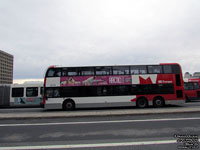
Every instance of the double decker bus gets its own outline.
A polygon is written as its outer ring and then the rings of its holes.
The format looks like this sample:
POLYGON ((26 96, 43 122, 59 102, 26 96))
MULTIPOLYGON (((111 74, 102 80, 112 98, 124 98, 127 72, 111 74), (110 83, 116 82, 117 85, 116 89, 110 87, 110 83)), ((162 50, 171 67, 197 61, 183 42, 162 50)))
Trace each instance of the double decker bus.
POLYGON ((93 66, 71 67, 60 67, 52 66, 47 69, 44 81, 44 95, 43 102, 44 108, 52 109, 55 108, 62 108, 65 110, 72 110, 76 108, 85 107, 95 107, 126 106, 136 106, 142 108, 152 105, 156 107, 161 107, 167 104, 179 104, 185 102, 184 88, 184 84, 182 74, 181 66, 176 63, 164 63, 156 65, 126 65, 104 66, 93 66))
POLYGON ((192 79, 188 78, 190 79, 184 79, 184 86, 185 92, 186 102, 188 102, 192 100, 200 100, 200 79, 190 78, 192 79))

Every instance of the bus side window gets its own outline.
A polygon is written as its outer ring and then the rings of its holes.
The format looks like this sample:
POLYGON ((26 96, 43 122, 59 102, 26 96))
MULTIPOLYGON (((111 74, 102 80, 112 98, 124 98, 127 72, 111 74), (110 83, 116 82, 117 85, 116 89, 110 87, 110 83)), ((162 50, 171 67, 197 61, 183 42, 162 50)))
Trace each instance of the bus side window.
POLYGON ((54 77, 61 77, 61 69, 56 69, 55 68, 54 77))
POLYGON ((96 75, 112 75, 112 68, 110 67, 105 66, 107 67, 96 67, 96 75))
POLYGON ((199 85, 197 81, 197 84, 195 81, 194 85, 194 89, 199 89, 199 85))
POLYGON ((180 74, 181 70, 180 72, 180 67, 177 65, 172 65, 172 70, 174 74, 180 74))
POLYGON ((129 73, 129 67, 127 66, 114 66, 113 69, 113 75, 128 75, 129 73))
POLYGON ((84 76, 89 76, 94 75, 94 68, 92 67, 89 67, 85 68, 81 68, 81 75, 84 76))
POLYGON ((49 98, 53 97, 53 88, 47 88, 45 91, 45 95, 48 99, 49 98))
POLYGON ((186 83, 184 83, 184 89, 187 90, 188 90, 188 84, 186 83))
POLYGON ((130 68, 131 74, 147 74, 147 67, 145 66, 131 66, 131 70, 130 68))
POLYGON ((131 70, 130 68, 131 74, 139 74, 139 68, 136 66, 131 66, 131 70))
POLYGON ((24 95, 24 88, 12 88, 12 97, 23 97, 24 95))
POLYGON ((52 68, 48 70, 47 77, 60 77, 61 75, 61 69, 56 68, 52 68))
POLYGON ((105 96, 112 95, 112 89, 111 88, 113 87, 107 86, 98 86, 97 89, 96 93, 97 92, 96 94, 99 96, 105 96))
POLYGON ((79 76, 80 74, 80 70, 79 72, 78 68, 67 68, 67 72, 68 76, 79 76))
POLYGON ((60 89, 59 88, 55 88, 54 91, 54 97, 60 97, 60 89))
POLYGON ((27 87, 26 90, 26 96, 29 97, 34 97, 38 96, 38 87, 27 87))
POLYGON ((163 73, 162 72, 162 67, 160 66, 148 66, 148 73, 153 74, 163 73))
POLYGON ((185 90, 194 90, 194 88, 193 83, 184 83, 184 86, 185 90))
POLYGON ((163 68, 165 74, 171 74, 172 73, 172 69, 171 65, 164 65, 163 68))
POLYGON ((53 77, 55 73, 55 69, 51 68, 52 69, 49 69, 47 73, 47 77, 53 77))
POLYGON ((147 74, 147 67, 145 66, 139 66, 139 73, 142 74, 147 74))
POLYGON ((62 76, 67 76, 68 75, 68 71, 67 68, 63 68, 62 72, 62 76))

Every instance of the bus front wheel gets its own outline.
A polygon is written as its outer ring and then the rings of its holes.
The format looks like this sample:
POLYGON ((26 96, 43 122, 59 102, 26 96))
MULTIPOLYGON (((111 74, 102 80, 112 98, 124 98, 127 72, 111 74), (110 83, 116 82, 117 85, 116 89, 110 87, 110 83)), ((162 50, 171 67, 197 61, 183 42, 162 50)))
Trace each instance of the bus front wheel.
POLYGON ((64 101, 63 104, 63 110, 69 111, 70 110, 74 110, 75 108, 75 102, 73 100, 69 99, 68 99, 64 101))

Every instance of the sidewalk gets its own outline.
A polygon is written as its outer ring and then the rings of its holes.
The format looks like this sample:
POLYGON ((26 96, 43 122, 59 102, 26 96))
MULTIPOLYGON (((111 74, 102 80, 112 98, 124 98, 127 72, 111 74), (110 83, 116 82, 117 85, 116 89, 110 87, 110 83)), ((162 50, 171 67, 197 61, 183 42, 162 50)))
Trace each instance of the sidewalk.
POLYGON ((36 112, 14 112, 16 111, 6 112, 0 113, 0 118, 1 120, 6 119, 35 119, 54 118, 62 118, 81 117, 88 117, 107 116, 113 116, 132 115, 142 115, 161 114, 188 113, 194 113, 199 112, 200 114, 200 107, 198 106, 195 106, 191 107, 177 107, 157 108, 144 108, 146 109, 129 108, 106 110, 108 109, 98 110, 84 110, 66 111, 62 111, 56 110, 58 111, 52 110, 39 110, 36 112))

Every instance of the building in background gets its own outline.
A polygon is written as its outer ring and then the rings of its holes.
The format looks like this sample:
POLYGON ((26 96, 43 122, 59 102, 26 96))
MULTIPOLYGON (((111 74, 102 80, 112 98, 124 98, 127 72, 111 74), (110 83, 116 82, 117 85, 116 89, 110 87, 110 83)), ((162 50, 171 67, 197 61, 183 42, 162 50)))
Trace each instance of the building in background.
POLYGON ((0 51, 0 84, 12 84, 13 82, 13 64, 14 56, 5 52, 1 50, 0 51))

